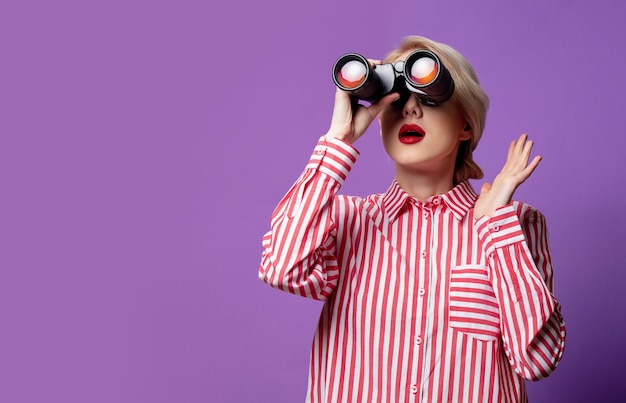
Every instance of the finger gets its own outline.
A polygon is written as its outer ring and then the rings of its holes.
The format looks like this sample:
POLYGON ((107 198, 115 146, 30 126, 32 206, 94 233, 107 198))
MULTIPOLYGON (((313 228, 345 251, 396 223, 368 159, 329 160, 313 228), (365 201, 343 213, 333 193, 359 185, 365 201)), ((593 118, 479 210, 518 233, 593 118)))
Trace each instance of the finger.
POLYGON ((502 170, 503 171, 505 171, 509 169, 513 163, 515 159, 515 151, 517 143, 517 142, 518 141, 514 140, 509 144, 509 148, 507 154, 507 158, 504 166, 502 170))
POLYGON ((371 114, 373 118, 381 112, 385 108, 393 102, 399 99, 400 95, 397 93, 392 93, 387 95, 386 95, 374 103, 370 105, 368 109, 371 114))
POLYGON ((480 195, 485 195, 490 191, 491 187, 491 183, 485 182, 487 183, 483 183, 480 190, 480 195))
POLYGON ((530 151, 533 145, 532 141, 527 141, 528 137, 527 134, 522 134, 519 138, 512 143, 510 148, 507 163, 507 167, 513 171, 518 172, 524 169, 527 165, 530 155, 530 151))
POLYGON ((522 153, 527 140, 527 134, 523 133, 525 134, 520 135, 520 136, 516 142, 515 153, 518 155, 522 153))
POLYGON ((352 96, 348 93, 338 88, 337 87, 333 108, 333 121, 350 121, 352 117, 352 96))
POLYGON ((515 172, 520 172, 525 169, 528 164, 530 158, 530 154, 532 147, 532 142, 527 142, 520 146, 519 140, 516 145, 512 160, 511 159, 510 169, 515 172))
POLYGON ((513 159, 515 152, 515 151, 517 144, 517 140, 513 140, 509 145, 508 156, 507 154, 507 159, 513 159))
POLYGON ((383 63, 382 62, 381 60, 373 59, 369 59, 369 58, 367 59, 371 66, 374 67, 375 65, 379 65, 383 63))
POLYGON ((346 102, 350 102, 351 95, 347 92, 337 87, 336 89, 335 96, 335 102, 345 103, 346 102))
POLYGON ((524 144, 525 142, 528 138, 528 134, 524 133, 522 133, 517 140, 518 143, 524 144))
POLYGON ((530 177, 537 167, 542 159, 542 157, 541 156, 537 156, 533 158, 533 159, 530 163, 521 173, 523 177, 523 181, 530 177))
POLYGON ((520 161, 524 166, 525 167, 530 159, 530 154, 534 144, 534 142, 530 140, 526 142, 522 151, 522 158, 520 161))

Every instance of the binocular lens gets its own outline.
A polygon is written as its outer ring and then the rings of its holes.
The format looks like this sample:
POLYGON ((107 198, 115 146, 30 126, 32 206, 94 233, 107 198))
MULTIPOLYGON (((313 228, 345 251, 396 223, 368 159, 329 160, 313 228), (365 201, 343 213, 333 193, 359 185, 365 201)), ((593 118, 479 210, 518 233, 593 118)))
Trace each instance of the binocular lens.
POLYGON ((439 67, 435 60, 429 57, 421 57, 414 62, 410 68, 410 78, 415 84, 420 85, 428 85, 434 81, 437 76, 439 69, 439 67))
POLYGON ((340 70, 337 74, 337 81, 348 90, 357 88, 365 81, 367 74, 367 67, 357 60, 353 60, 347 62, 340 70))

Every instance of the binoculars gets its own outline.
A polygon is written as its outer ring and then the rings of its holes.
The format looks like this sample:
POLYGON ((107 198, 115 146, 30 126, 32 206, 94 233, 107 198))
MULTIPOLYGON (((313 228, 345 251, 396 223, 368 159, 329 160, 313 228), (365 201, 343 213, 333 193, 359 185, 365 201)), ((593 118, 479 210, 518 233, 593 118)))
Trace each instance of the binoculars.
POLYGON ((423 104, 430 105, 438 105, 448 100, 454 92, 454 82, 449 72, 433 52, 426 50, 416 50, 409 55, 406 60, 393 63, 376 65, 372 67, 366 58, 356 53, 349 53, 342 56, 335 62, 333 69, 333 79, 337 87, 350 93, 357 98, 370 102, 374 102, 390 92, 398 92, 405 101, 410 93, 414 93, 423 104))

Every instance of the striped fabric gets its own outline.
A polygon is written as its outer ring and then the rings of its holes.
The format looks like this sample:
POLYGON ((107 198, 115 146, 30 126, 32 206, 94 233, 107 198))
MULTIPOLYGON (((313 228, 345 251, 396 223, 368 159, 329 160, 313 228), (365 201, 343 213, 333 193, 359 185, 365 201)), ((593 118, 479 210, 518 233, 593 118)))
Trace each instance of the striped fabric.
POLYGON ((326 141, 321 138, 306 168, 272 214, 271 229, 263 238, 263 253, 258 277, 273 287, 294 294, 325 301, 311 349, 308 391, 304 400, 310 402, 518 402, 527 400, 523 379, 536 380, 548 376, 560 360, 564 347, 565 329, 559 305, 553 295, 552 269, 544 216, 530 206, 516 202, 497 210, 492 218, 473 219, 473 208, 477 195, 466 181, 446 193, 421 202, 404 192, 394 180, 387 192, 362 198, 336 195, 358 157, 358 150, 339 140, 326 141))

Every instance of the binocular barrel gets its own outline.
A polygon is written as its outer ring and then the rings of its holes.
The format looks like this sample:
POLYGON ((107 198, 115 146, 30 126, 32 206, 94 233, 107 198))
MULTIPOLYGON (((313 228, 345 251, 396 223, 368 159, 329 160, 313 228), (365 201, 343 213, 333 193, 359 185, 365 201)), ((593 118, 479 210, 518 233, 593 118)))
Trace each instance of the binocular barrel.
POLYGON ((350 93, 357 98, 370 102, 375 102, 383 96, 395 91, 403 95, 408 91, 415 93, 421 102, 430 105, 436 105, 447 101, 452 95, 454 91, 454 82, 449 72, 433 52, 426 50, 416 50, 409 55, 405 61, 400 61, 390 64, 380 64, 372 67, 366 58, 359 54, 353 53, 345 54, 336 61, 333 68, 333 79, 337 87, 350 93))

